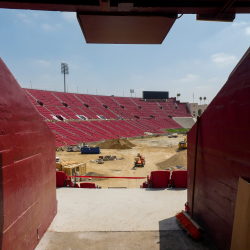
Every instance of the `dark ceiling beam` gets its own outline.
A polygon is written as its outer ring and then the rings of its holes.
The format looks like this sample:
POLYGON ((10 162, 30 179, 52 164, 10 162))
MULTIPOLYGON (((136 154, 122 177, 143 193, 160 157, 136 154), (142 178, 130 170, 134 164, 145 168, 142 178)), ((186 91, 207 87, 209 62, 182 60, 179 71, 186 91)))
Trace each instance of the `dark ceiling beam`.
POLYGON ((219 13, 217 14, 216 18, 219 19, 223 17, 227 11, 228 11, 235 1, 236 0, 229 0, 223 7, 219 13))
POLYGON ((229 22, 233 22, 235 18, 236 14, 233 12, 228 12, 231 11, 230 7, 234 4, 236 0, 228 0, 218 13, 207 13, 203 14, 198 13, 196 16, 196 19, 202 21, 218 21, 229 22))
POLYGON ((102 11, 110 11, 110 0, 99 0, 100 4, 100 7, 102 11))
MULTIPOLYGON (((132 11, 144 13, 152 12, 157 14, 158 13, 177 13, 181 14, 214 13, 219 13, 228 1, 212 0, 181 1, 175 0, 147 0, 149 1, 141 0, 130 0, 126 1, 118 0, 110 0, 110 10, 114 12, 119 12, 118 3, 129 3, 133 4, 133 9, 132 11)), ((72 11, 76 12, 83 11, 85 12, 89 11, 93 12, 106 11, 106 7, 102 10, 100 5, 100 1, 105 4, 109 1, 102 0, 61 0, 59 4, 58 1, 52 0, 26 0, 24 1, 20 0, 0 1, 0 8, 19 9, 41 10, 54 11, 72 11)), ((229 9, 227 9, 227 13, 250 13, 250 0, 244 0, 246 1, 240 0, 242 1, 235 1, 231 4, 229 9)))

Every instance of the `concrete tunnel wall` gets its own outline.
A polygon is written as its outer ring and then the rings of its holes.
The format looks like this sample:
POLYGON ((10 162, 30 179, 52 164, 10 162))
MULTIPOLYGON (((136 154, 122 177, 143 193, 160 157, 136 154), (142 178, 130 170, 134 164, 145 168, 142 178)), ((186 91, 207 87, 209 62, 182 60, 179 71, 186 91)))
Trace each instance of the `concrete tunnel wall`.
POLYGON ((0 249, 5 250, 33 250, 39 242, 45 232, 56 214, 57 210, 56 191, 55 164, 55 140, 53 134, 41 117, 34 106, 30 101, 0 57, 0 249))
MULTIPOLYGON (((236 200, 239 177, 250 179, 250 149, 249 145, 250 129, 250 49, 245 54, 240 62, 230 76, 225 84, 203 114, 201 115, 198 138, 197 164, 194 209, 194 220, 203 227, 216 247, 220 250, 226 250, 230 249, 236 200)), ((191 204, 191 196, 193 175, 196 128, 196 123, 189 132, 188 137, 188 203, 191 204)))

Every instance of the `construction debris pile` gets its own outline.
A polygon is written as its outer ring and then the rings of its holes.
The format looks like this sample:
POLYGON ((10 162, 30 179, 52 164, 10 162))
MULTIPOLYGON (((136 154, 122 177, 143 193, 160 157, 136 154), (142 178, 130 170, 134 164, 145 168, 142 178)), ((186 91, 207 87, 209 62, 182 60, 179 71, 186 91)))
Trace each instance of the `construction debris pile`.
POLYGON ((67 146, 69 147, 65 150, 68 152, 81 152, 81 148, 78 146, 67 146))
POLYGON ((99 158, 95 160, 93 160, 89 161, 92 163, 96 163, 95 162, 99 164, 102 164, 106 161, 122 160, 124 159, 123 157, 119 158, 116 158, 116 156, 106 155, 108 156, 99 156, 99 158))
POLYGON ((182 166, 172 166, 165 169, 168 170, 173 171, 178 170, 186 170, 186 168, 182 166))
POLYGON ((97 145, 96 147, 100 147, 102 149, 132 149, 132 147, 136 146, 128 140, 124 138, 122 139, 114 139, 108 140, 97 145))

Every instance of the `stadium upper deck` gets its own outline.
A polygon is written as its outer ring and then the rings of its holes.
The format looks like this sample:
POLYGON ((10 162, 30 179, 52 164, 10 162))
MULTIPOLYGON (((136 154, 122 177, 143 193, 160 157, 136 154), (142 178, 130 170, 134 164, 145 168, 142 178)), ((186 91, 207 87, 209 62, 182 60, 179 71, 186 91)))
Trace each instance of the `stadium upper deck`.
POLYGON ((175 128, 182 127, 171 118, 173 117, 191 117, 186 105, 186 103, 181 103, 174 98, 170 98, 165 102, 145 102, 139 98, 119 97, 94 95, 78 94, 49 91, 29 89, 24 89, 26 94, 53 132, 56 138, 56 146, 75 145, 81 142, 89 142, 115 138, 140 136, 147 132, 158 134, 165 133, 162 129, 175 128))

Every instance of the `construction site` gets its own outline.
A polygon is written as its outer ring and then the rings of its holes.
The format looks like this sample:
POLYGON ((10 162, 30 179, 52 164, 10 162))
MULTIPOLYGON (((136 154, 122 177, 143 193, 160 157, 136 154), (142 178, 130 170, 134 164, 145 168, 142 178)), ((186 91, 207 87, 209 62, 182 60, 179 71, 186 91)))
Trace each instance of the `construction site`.
MULTIPOLYGON (((101 165, 97 160, 100 155, 90 154, 87 155, 76 152, 59 151, 56 155, 61 163, 86 163, 87 167, 85 175, 88 176, 94 175, 92 176, 135 177, 147 176, 151 171, 162 170, 177 170, 176 166, 182 166, 185 170, 187 167, 187 150, 180 150, 178 146, 179 141, 185 137, 181 134, 176 138, 168 138, 167 136, 139 139, 134 139, 127 141, 122 145, 117 141, 111 145, 110 141, 103 142, 108 146, 101 145, 101 155, 106 156, 116 156, 115 160, 104 161, 101 165), (134 165, 134 159, 140 152, 146 159, 146 163, 144 167, 134 165), (126 145, 125 150, 120 148, 126 145)), ((86 178, 84 182, 93 182, 101 188, 140 188, 140 187, 145 179, 104 179, 86 178)), ((126 141, 122 139, 120 141, 126 141)))
MULTIPOLYGON (((250 48, 243 53, 240 60, 233 56, 224 58, 235 63, 233 69, 219 91, 208 105, 204 105, 195 103, 181 102, 179 93, 175 98, 165 91, 142 91, 142 97, 131 96, 135 91, 130 89, 131 97, 106 95, 88 94, 83 94, 66 91, 65 76, 68 72, 67 63, 61 63, 61 72, 64 76, 64 92, 31 88, 21 87, 8 65, 0 57, 0 250, 77 250, 82 249, 111 250, 115 249, 186 250, 250 250, 250 152, 246 142, 249 133, 250 121, 248 114, 250 110, 250 48)), ((34 1, 0 1, 0 8, 69 13, 74 11, 86 44, 143 44, 151 45, 162 44, 183 14, 195 14, 197 21, 233 22, 237 14, 250 14, 250 1, 199 1, 115 1, 104 0, 75 2, 64 0, 58 2, 34 1)), ((215 63, 222 60, 218 55, 210 57, 215 63)), ((57 33, 47 25, 43 24, 42 28, 57 33)), ((200 80, 199 76, 187 75, 193 79, 200 80)), ((185 46, 183 37, 177 41, 185 46)), ((47 68, 52 65, 40 60, 47 68)), ((204 65, 210 75, 210 66, 204 65)), ((246 24, 237 22, 234 27, 246 24)), ((250 27, 245 29, 246 34, 250 33, 250 27)), ((111 67, 110 75, 116 70, 111 67)), ((124 76, 129 71, 124 69, 124 76)))

